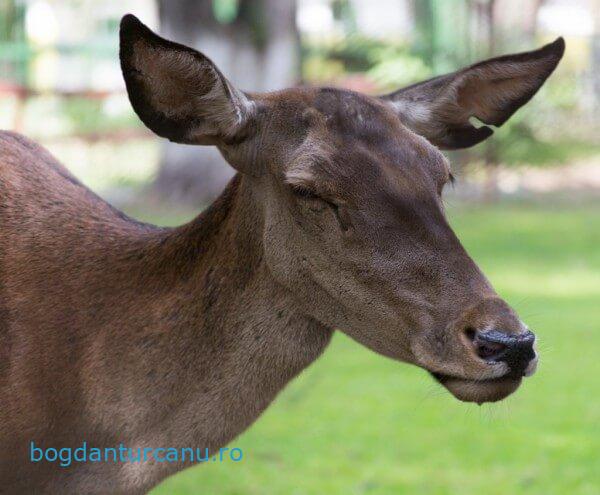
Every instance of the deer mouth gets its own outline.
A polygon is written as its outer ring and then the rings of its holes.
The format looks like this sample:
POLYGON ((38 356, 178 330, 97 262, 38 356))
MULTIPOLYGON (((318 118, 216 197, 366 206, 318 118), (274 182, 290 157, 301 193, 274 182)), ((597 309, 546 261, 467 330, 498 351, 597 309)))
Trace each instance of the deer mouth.
POLYGON ((494 402, 502 400, 517 390, 522 381, 522 377, 508 376, 504 376, 495 378, 479 380, 468 379, 432 372, 431 375, 455 397, 460 400, 466 402, 474 402, 480 404, 487 402, 494 402))

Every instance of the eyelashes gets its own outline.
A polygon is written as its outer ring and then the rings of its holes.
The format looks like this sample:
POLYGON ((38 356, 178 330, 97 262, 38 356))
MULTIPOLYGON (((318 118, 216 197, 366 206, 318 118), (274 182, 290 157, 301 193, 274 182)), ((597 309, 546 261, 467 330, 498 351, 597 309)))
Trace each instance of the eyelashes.
POLYGON ((293 193, 297 198, 318 200, 331 209, 343 232, 349 231, 350 226, 346 212, 341 210, 339 205, 318 195, 313 191, 305 187, 296 185, 292 185, 291 188, 293 193))
POLYGON ((307 199, 321 199, 315 192, 305 187, 297 185, 294 185, 290 187, 292 191, 295 196, 300 198, 307 199))
POLYGON ((439 186, 438 187, 438 196, 442 196, 444 191, 448 185, 454 187, 456 183, 456 179, 454 175, 450 172, 449 175, 448 180, 439 186))

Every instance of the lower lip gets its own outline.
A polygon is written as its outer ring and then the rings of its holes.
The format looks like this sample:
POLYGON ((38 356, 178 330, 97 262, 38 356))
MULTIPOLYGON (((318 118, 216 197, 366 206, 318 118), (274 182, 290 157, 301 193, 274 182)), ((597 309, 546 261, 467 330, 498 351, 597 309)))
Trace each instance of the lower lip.
POLYGON ((446 375, 438 373, 431 372, 431 374, 438 382, 443 383, 448 380, 453 380, 462 381, 466 383, 489 384, 498 383, 506 381, 511 381, 514 379, 504 376, 494 378, 478 380, 467 379, 450 375, 446 375))
POLYGON ((480 380, 470 380, 436 373, 432 373, 435 379, 452 393, 456 397, 460 400, 468 402, 475 402, 479 404, 486 402, 495 402, 503 399, 514 392, 519 386, 521 382, 521 378, 513 378, 504 376, 492 379, 480 380), (466 394, 460 388, 465 385, 470 386, 466 390, 471 390, 466 394), (478 389, 477 391, 472 389, 478 389))

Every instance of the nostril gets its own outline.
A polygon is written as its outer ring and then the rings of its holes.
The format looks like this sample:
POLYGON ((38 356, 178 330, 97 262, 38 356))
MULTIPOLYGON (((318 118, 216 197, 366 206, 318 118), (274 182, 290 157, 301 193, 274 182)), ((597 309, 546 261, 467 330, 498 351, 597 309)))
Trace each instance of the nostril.
POLYGON ((503 361, 508 365, 511 373, 516 376, 522 376, 525 372, 529 364, 535 357, 535 352, 533 346, 535 339, 535 335, 529 331, 518 334, 510 334, 494 330, 490 330, 483 332, 474 331, 471 329, 467 329, 466 334, 470 339, 477 355, 482 359, 489 361, 503 361))
POLYGON ((464 332, 467 339, 471 343, 476 354, 479 358, 490 361, 503 359, 509 346, 508 343, 498 339, 490 339, 488 333, 481 333, 471 327, 467 327, 464 332))
POLYGON ((496 360, 503 356, 507 347, 505 344, 495 342, 491 342, 481 341, 477 338, 474 343, 477 355, 481 358, 487 360, 496 360))

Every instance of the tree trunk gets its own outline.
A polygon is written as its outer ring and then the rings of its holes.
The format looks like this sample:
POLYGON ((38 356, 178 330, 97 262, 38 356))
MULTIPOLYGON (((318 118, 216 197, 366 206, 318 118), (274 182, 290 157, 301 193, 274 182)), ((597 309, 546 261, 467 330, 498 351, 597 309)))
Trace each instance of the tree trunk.
MULTIPOLYGON (((497 144, 495 140, 491 139, 484 143, 484 154, 483 159, 486 172, 486 183, 484 186, 483 197, 484 201, 492 201, 498 198, 498 155, 497 144)), ((482 30, 485 34, 486 59, 497 55, 498 44, 495 21, 495 5, 498 0, 488 0, 484 3, 480 4, 480 21, 482 30)))
MULTIPOLYGON (((159 0, 159 12, 161 23, 161 34, 165 37, 196 48, 212 59, 228 79, 241 90, 264 91, 282 88, 296 83, 299 77, 299 38, 295 23, 295 0, 239 0, 236 20, 228 24, 222 24, 215 18, 212 0, 159 0)), ((234 172, 214 147, 190 146, 169 143, 164 144, 161 167, 154 188, 163 198, 200 204, 205 204, 215 198, 234 172)))

